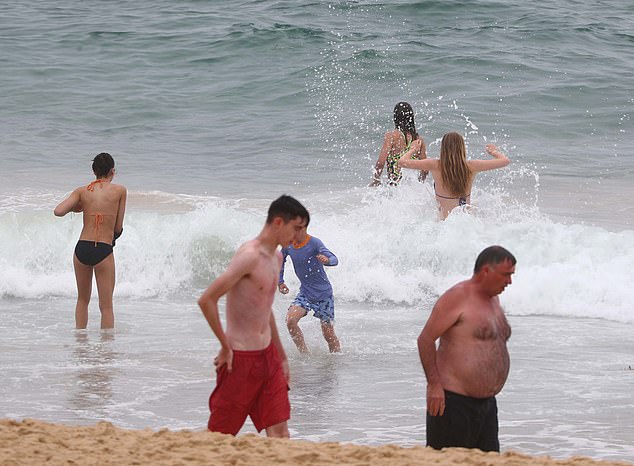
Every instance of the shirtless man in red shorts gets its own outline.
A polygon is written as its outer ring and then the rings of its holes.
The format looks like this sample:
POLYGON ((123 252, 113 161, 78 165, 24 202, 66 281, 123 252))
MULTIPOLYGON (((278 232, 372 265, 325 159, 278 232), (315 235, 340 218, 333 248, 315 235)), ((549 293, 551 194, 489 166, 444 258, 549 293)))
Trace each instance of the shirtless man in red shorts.
POLYGON ((272 311, 272 307, 283 257, 276 247, 288 247, 309 220, 309 213, 298 201, 289 196, 281 196, 270 205, 266 222, 260 234, 254 239, 243 244, 235 254, 225 272, 216 278, 202 295, 198 303, 208 323, 221 344, 221 348, 214 362, 217 374, 216 386, 209 399, 210 415, 208 426, 210 431, 236 435, 249 415, 259 433, 264 428, 268 437, 289 437, 287 422, 290 417, 290 405, 288 395, 289 369, 287 358, 281 343, 272 311), (218 311, 218 300, 226 293, 226 331, 223 330, 218 311))

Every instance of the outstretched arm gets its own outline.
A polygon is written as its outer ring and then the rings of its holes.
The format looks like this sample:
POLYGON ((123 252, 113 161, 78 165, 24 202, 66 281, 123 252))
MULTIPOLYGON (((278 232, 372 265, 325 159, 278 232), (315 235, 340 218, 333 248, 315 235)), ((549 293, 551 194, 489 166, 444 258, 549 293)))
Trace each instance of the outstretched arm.
POLYGON ((219 353, 214 362, 217 368, 227 363, 227 370, 231 373, 233 352, 227 337, 223 329, 219 314, 218 305, 218 300, 236 285, 240 279, 249 273, 255 266, 257 259, 257 255, 243 246, 235 255, 225 272, 216 278, 204 292, 198 301, 199 306, 204 316, 213 332, 221 344, 221 348, 219 353))
POLYGON ((389 151, 392 146, 393 140, 392 132, 388 131, 385 135, 383 144, 377 161, 374 168, 372 180, 369 186, 373 187, 381 184, 380 178, 386 162, 389 151))
POLYGON ((61 217, 72 211, 75 212, 81 212, 81 204, 80 199, 79 188, 73 191, 68 197, 59 204, 58 204, 54 210, 54 216, 61 217))
POLYGON ((510 162, 507 156, 500 151, 496 145, 492 144, 486 144, 486 151, 494 158, 486 160, 471 160, 468 162, 469 166, 474 172, 478 172, 500 168, 507 166, 510 162))
POLYGON ((421 139, 417 139, 412 142, 409 150, 398 160, 398 166, 404 168, 409 168, 428 171, 434 168, 436 161, 435 159, 429 159, 425 158, 421 160, 412 159, 412 156, 420 151, 421 155, 423 154, 426 158, 426 149, 424 149, 424 143, 421 139))

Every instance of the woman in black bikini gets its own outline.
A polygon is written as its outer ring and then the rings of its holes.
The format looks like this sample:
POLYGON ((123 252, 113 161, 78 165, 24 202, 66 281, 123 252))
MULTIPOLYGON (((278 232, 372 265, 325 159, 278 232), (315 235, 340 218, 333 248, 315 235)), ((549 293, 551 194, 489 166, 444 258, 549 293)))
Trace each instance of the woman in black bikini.
POLYGON ((114 319, 112 299, 115 282, 115 265, 113 251, 114 241, 122 234, 127 194, 126 187, 111 183, 115 173, 113 157, 106 153, 101 153, 93 159, 92 168, 96 179, 87 185, 76 189, 54 209, 54 214, 60 218, 70 212, 83 212, 83 228, 73 256, 73 261, 78 291, 78 296, 75 313, 76 328, 81 329, 86 328, 88 320, 88 305, 91 298, 93 270, 96 279, 101 315, 101 329, 114 328, 114 319))
POLYGON ((431 171, 434 181, 434 189, 439 208, 441 219, 445 219, 454 207, 470 204, 470 197, 472 185, 476 173, 504 167, 511 162, 494 144, 487 144, 485 150, 494 158, 487 160, 467 160, 465 143, 463 138, 460 134, 453 132, 444 135, 441 143, 440 158, 436 159, 413 160, 412 156, 417 150, 415 140, 409 151, 402 156, 398 162, 399 167, 431 171))

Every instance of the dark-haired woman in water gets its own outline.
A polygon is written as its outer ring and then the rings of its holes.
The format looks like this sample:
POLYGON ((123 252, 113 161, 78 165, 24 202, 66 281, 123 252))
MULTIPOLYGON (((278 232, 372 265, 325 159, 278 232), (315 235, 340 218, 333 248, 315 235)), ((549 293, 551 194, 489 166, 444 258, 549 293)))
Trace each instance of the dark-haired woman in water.
MULTIPOLYGON (((406 102, 398 102, 394 108, 393 115, 395 129, 390 131, 386 132, 381 150, 374 169, 372 180, 369 186, 377 186, 381 185, 380 177, 385 166, 387 163, 387 173, 388 185, 394 186, 398 185, 402 178, 401 168, 398 165, 398 161, 402 155, 408 151, 415 145, 416 149, 411 156, 416 159, 422 159, 426 158, 426 149, 424 141, 418 134, 416 130, 414 118, 414 112, 410 104, 406 102)), ((427 171, 421 171, 419 178, 420 181, 424 181, 427 171)))
POLYGON ((88 320, 88 305, 91 298, 93 270, 96 279, 101 315, 101 329, 114 328, 114 319, 112 298, 115 284, 115 263, 113 253, 114 241, 122 234, 127 192, 124 186, 111 183, 115 173, 114 160, 109 153, 101 153, 93 159, 92 168, 96 179, 87 185, 76 189, 54 209, 54 215, 61 217, 70 212, 83 212, 83 228, 74 252, 73 261, 78 291, 78 295, 75 313, 76 328, 81 329, 86 328, 88 320))

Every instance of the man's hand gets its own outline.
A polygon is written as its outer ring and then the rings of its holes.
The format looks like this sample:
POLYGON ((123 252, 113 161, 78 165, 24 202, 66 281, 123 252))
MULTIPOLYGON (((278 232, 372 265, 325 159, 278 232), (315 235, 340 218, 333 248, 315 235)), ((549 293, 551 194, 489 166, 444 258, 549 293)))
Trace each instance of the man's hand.
POLYGON ((284 359, 281 364, 282 364, 282 370, 285 378, 288 385, 290 385, 290 371, 288 361, 287 359, 284 359))
POLYGON ((427 403, 427 412, 432 416, 443 415, 445 410, 445 394, 443 389, 440 384, 428 384, 427 387, 426 397, 427 403))
POLYGON ((220 352, 217 355, 214 360, 214 365, 218 371, 222 366, 226 364, 228 373, 231 373, 232 369, 233 351, 229 348, 221 348, 220 352))
POLYGON ((314 257, 316 257, 318 261, 325 265, 329 263, 329 261, 328 257, 322 254, 318 254, 314 257))
POLYGON ((289 292, 289 288, 284 284, 286 283, 280 283, 279 285, 278 283, 278 288, 279 292, 283 294, 288 294, 289 292))

